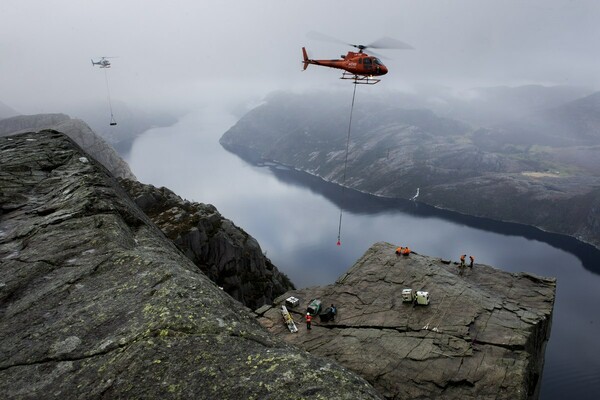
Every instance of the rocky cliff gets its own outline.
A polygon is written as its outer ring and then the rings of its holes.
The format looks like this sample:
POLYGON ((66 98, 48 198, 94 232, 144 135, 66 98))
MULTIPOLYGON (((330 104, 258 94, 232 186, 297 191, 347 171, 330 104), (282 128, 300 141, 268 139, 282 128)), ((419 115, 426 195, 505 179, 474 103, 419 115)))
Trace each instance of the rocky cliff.
POLYGON ((35 115, 22 115, 0 120, 0 136, 6 136, 24 132, 39 131, 46 129, 53 129, 64 133, 71 138, 88 153, 106 167, 114 176, 132 179, 136 179, 128 165, 110 145, 99 136, 95 134, 87 124, 81 120, 77 119, 72 119, 68 116, 64 114, 39 114, 35 115))
POLYGON ((254 315, 211 281, 163 235, 106 170, 66 136, 52 130, 0 138, 0 383, 0 391, 4 397, 14 399, 64 398, 156 398, 239 399, 262 398, 292 399, 307 398, 357 399, 380 398, 376 391, 361 378, 332 361, 308 354, 268 334, 257 322, 254 315))
POLYGON ((523 273, 507 273, 482 264, 461 268, 456 263, 412 253, 408 256, 397 256, 393 244, 379 243, 368 250, 360 260, 333 285, 291 291, 277 299, 273 307, 264 307, 258 311, 261 323, 276 335, 316 355, 329 357, 364 377, 388 399, 524 399, 537 398, 544 361, 545 346, 549 337, 556 286, 556 280, 523 273), (310 331, 303 326, 303 317, 310 300, 321 299, 324 308, 333 303, 339 311, 334 321, 321 322, 316 318, 310 331), (301 328, 299 333, 292 335, 283 324, 279 307, 289 295, 300 299, 299 306, 289 308, 301 328), (430 304, 413 306, 410 302, 403 302, 401 294, 404 287, 430 292, 430 304))
POLYGON ((562 124, 581 119, 581 113, 586 113, 585 133, 571 134, 578 125, 569 130, 547 118, 545 124, 533 123, 546 115, 541 111, 533 118, 487 128, 478 128, 454 119, 439 116, 427 109, 407 109, 382 101, 358 102, 354 111, 346 171, 346 141, 350 108, 339 97, 278 94, 271 97, 266 103, 247 114, 221 138, 220 142, 227 149, 241 155, 281 163, 320 177, 327 181, 379 196, 409 199, 420 189, 419 201, 438 207, 471 215, 532 225, 548 231, 570 235, 600 247, 600 140, 595 132, 600 130, 591 110, 600 112, 596 95, 563 106, 562 124))
POLYGON ((254 310, 265 304, 271 304, 274 298, 294 288, 290 280, 275 267, 263 254, 257 241, 231 221, 223 217, 214 206, 184 200, 166 188, 160 188, 121 178, 120 182, 137 204, 166 235, 213 281, 234 298, 254 310))

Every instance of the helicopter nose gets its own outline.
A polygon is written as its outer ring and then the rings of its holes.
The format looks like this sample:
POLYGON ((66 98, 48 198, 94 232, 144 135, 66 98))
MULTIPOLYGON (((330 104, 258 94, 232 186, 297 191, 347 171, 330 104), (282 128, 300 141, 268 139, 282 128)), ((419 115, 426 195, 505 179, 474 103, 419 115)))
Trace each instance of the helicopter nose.
POLYGON ((380 65, 380 71, 381 75, 384 75, 388 73, 388 71, 387 67, 386 67, 382 65, 381 67, 380 65))

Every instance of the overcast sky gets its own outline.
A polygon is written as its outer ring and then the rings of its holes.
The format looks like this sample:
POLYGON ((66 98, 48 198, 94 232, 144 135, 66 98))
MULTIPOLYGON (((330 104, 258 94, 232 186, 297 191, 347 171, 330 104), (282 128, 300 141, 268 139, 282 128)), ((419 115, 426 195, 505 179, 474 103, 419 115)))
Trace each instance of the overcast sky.
POLYGON ((64 105, 106 98, 104 71, 92 67, 90 59, 114 55, 108 75, 113 98, 132 103, 174 107, 198 104, 210 98, 260 97, 273 90, 338 87, 348 82, 339 82, 339 71, 311 66, 306 72, 301 72, 301 47, 306 46, 312 58, 335 58, 351 49, 340 44, 322 42, 307 38, 308 31, 317 31, 351 43, 367 44, 383 36, 389 36, 411 44, 416 50, 379 50, 391 71, 377 87, 385 85, 385 90, 411 88, 418 84, 443 84, 459 88, 487 85, 516 85, 530 83, 583 85, 597 89, 600 85, 600 0, 412 0, 344 1, 238 0, 234 1, 164 0, 0 0, 0 100, 22 113, 59 112, 64 105))

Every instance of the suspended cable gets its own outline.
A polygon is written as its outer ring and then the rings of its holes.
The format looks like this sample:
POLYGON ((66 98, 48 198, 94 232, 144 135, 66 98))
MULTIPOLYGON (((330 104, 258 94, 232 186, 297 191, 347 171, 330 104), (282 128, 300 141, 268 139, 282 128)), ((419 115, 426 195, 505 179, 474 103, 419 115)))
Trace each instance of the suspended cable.
POLYGON ((107 69, 105 67, 104 69, 105 79, 107 91, 107 95, 110 112, 110 125, 112 126, 117 125, 117 124, 114 118, 113 113, 109 86, 107 73, 107 69))
POLYGON ((342 218, 345 199, 346 179, 346 174, 347 164, 349 152, 349 145, 350 141, 353 111, 355 101, 355 97, 357 84, 355 79, 352 101, 351 105, 351 109, 348 127, 347 138, 345 159, 344 164, 342 184, 342 197, 340 209, 339 223, 338 232, 337 245, 340 246, 341 244, 341 236, 342 218))

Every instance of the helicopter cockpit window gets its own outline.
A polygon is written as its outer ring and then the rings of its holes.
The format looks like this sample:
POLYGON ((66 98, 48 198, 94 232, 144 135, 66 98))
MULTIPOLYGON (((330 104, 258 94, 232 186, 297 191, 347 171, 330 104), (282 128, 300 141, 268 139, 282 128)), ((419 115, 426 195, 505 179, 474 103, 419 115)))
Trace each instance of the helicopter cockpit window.
POLYGON ((366 65, 371 65, 371 61, 372 62, 370 58, 364 58, 363 64, 364 63, 366 65))
POLYGON ((377 58, 373 58, 373 60, 374 64, 379 65, 383 65, 381 61, 377 58))

